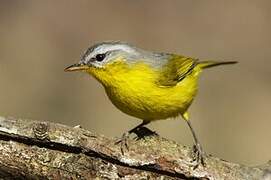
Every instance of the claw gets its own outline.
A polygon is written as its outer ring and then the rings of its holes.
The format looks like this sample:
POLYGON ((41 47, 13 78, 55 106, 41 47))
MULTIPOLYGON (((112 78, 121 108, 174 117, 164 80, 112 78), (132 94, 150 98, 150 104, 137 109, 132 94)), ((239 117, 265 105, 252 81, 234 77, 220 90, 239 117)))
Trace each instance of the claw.
POLYGON ((200 144, 197 144, 193 146, 194 150, 193 149, 194 155, 193 164, 192 164, 194 167, 194 169, 198 168, 199 165, 202 165, 204 168, 206 165, 206 163, 204 161, 205 153, 204 153, 200 144))
POLYGON ((124 146, 127 150, 128 152, 129 150, 128 142, 127 141, 129 137, 129 133, 127 132, 125 133, 124 133, 120 139, 115 142, 115 144, 120 144, 120 147, 122 155, 124 155, 124 146))
POLYGON ((157 135, 156 133, 152 131, 147 128, 143 127, 145 125, 149 123, 149 121, 143 121, 142 123, 129 131, 123 134, 121 138, 114 143, 116 144, 120 144, 121 152, 123 156, 124 154, 124 149, 126 148, 128 152, 129 150, 129 148, 127 140, 128 140, 129 136, 131 133, 135 133, 137 136, 137 140, 139 140, 143 138, 145 137, 143 136, 157 135))

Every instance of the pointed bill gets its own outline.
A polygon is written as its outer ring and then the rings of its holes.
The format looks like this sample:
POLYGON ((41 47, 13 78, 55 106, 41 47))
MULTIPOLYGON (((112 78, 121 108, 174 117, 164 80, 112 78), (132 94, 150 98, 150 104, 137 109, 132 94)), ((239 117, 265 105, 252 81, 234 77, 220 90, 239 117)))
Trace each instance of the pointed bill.
POLYGON ((81 64, 74 64, 70 66, 64 69, 66 70, 63 71, 68 72, 77 71, 81 71, 89 69, 89 66, 81 64))

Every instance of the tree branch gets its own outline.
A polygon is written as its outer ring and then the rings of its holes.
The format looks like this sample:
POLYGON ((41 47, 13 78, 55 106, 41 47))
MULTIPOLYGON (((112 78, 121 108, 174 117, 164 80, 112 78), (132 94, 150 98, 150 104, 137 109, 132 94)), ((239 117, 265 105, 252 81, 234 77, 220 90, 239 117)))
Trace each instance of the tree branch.
POLYGON ((209 156, 206 159, 206 167, 199 166, 195 170, 191 164, 193 157, 192 150, 189 148, 158 136, 152 136, 145 139, 137 140, 128 140, 129 149, 122 154, 120 150, 120 146, 115 144, 116 139, 104 137, 80 128, 74 128, 59 124, 44 122, 0 117, 0 178, 35 179, 89 179, 93 178, 122 179, 152 179, 164 177, 166 179, 256 179, 265 179, 271 177, 271 163, 257 167, 249 167, 225 161, 215 157, 209 156))

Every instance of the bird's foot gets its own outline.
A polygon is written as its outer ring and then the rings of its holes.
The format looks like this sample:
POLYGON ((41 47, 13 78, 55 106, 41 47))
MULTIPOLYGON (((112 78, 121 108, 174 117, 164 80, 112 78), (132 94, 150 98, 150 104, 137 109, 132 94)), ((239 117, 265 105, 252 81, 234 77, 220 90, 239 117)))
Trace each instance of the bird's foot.
POLYGON ((135 139, 138 140, 145 139, 147 137, 154 136, 158 136, 158 134, 154 131, 153 131, 146 127, 143 127, 136 129, 134 132, 136 135, 135 139))
POLYGON ((129 149, 128 142, 127 142, 129 138, 130 133, 128 132, 127 132, 123 134, 121 138, 116 141, 115 144, 120 144, 120 147, 122 155, 124 155, 124 149, 127 149, 129 152, 129 149))
POLYGON ((204 165, 206 165, 204 160, 205 156, 205 154, 200 144, 197 144, 193 146, 193 156, 194 156, 191 164, 194 166, 194 169, 198 168, 200 164, 201 165, 204 167, 206 166, 204 165))
POLYGON ((135 133, 136 135, 137 136, 133 139, 138 140, 145 139, 146 137, 153 136, 157 136, 158 134, 156 132, 152 131, 149 129, 145 127, 138 127, 140 128, 136 128, 127 132, 123 134, 121 138, 114 143, 116 144, 120 144, 120 147, 122 155, 124 155, 124 150, 126 149, 128 152, 129 150, 128 140, 131 133, 135 133))

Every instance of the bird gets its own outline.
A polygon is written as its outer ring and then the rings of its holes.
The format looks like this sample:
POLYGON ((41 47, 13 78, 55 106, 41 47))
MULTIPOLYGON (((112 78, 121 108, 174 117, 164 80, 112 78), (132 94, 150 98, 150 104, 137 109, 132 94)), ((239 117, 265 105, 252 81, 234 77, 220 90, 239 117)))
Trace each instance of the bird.
POLYGON ((84 72, 92 76, 102 84, 108 97, 115 106, 124 113, 142 120, 140 124, 123 134, 121 142, 126 141, 130 134, 150 123, 159 120, 171 119, 175 117, 182 117, 188 125, 193 137, 195 145, 195 158, 196 166, 201 164, 204 165, 204 158, 205 154, 191 122, 188 110, 198 91, 198 82, 201 72, 205 69, 221 65, 235 64, 237 61, 214 61, 210 60, 202 61, 198 59, 173 53, 154 52, 142 49, 126 42, 118 41, 104 41, 106 42, 96 43, 87 49, 79 61, 79 62, 67 67, 64 71, 69 72, 77 71, 84 72))

